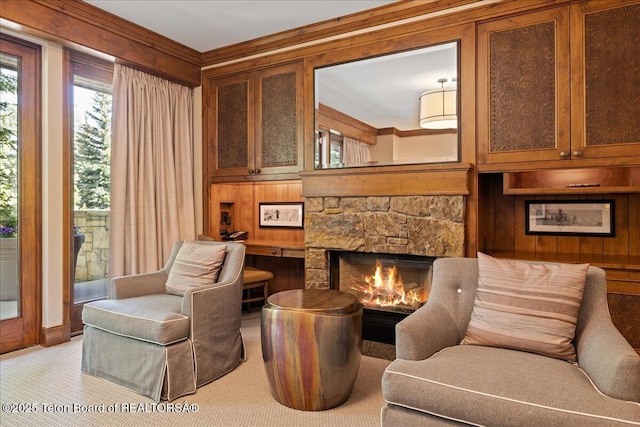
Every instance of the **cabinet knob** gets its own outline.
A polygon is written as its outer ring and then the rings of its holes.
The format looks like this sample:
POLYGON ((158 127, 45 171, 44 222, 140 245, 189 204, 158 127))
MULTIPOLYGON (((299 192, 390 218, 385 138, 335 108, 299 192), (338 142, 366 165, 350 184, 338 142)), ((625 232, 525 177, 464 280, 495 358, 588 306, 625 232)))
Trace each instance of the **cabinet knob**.
POLYGON ((573 156, 576 157, 581 157, 583 153, 581 152, 583 151, 576 150, 573 152, 573 156))
POLYGON ((252 175, 253 174, 255 173, 254 169, 248 169, 248 174, 252 175))
POLYGON ((560 153, 560 157, 564 159, 568 158, 569 154, 569 153, 565 151, 561 151, 560 153))
POLYGON ((260 174, 261 173, 261 169, 256 169, 255 172, 255 174, 260 174))

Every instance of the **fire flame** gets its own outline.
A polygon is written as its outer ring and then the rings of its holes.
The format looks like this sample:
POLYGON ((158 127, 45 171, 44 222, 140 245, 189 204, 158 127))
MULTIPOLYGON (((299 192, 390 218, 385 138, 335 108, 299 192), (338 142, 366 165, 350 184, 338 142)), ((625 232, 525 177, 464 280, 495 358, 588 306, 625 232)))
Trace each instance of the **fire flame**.
POLYGON ((361 295, 360 300, 364 307, 402 307, 414 310, 420 307, 424 301, 424 297, 422 287, 417 285, 411 289, 406 291, 402 279, 397 270, 396 266, 384 268, 380 262, 376 260, 376 266, 373 275, 364 275, 364 281, 356 279, 352 277, 353 284, 352 289, 356 291, 361 295))

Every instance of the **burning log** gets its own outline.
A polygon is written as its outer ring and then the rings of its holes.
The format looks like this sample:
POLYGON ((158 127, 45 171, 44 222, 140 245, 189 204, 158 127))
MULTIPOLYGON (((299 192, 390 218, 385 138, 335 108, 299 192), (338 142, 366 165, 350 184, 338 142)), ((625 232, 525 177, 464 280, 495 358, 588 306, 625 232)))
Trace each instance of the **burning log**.
POLYGON ((376 261, 376 266, 373 275, 365 275, 364 279, 359 279, 351 277, 352 284, 351 289, 357 292, 361 302, 365 307, 382 308, 392 308, 414 310, 420 307, 425 299, 421 288, 417 283, 413 282, 405 286, 395 266, 388 267, 384 268, 379 261, 376 261))

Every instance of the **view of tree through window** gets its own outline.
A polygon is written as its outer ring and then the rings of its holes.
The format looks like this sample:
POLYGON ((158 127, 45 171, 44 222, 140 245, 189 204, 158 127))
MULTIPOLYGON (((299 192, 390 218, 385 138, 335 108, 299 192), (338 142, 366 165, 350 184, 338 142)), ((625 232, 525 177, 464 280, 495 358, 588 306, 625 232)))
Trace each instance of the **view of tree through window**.
POLYGON ((18 89, 17 70, 3 61, 0 71, 0 228, 1 237, 16 237, 18 210, 18 140, 17 127, 18 123, 17 106, 17 95, 18 89))
POLYGON ((75 209, 109 209, 110 201, 110 169, 111 147, 111 114, 112 98, 110 93, 99 91, 76 85, 74 89, 74 107, 75 127, 74 138, 75 174, 74 178, 75 190, 75 209))

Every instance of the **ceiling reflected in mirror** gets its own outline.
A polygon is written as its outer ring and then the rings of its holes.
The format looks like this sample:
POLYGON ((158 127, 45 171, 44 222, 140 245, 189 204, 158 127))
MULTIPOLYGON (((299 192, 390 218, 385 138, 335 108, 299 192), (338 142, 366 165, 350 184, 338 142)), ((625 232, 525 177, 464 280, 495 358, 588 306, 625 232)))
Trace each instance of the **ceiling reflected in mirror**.
POLYGON ((315 69, 316 147, 316 168, 326 168, 458 161, 458 142, 457 129, 432 130, 420 128, 420 98, 423 93, 444 89, 457 92, 458 76, 458 41, 436 45, 315 69), (357 160, 345 161, 345 136, 348 140, 349 147, 353 146, 353 140, 360 141, 367 145, 366 150, 371 154, 356 156, 357 160))

